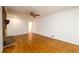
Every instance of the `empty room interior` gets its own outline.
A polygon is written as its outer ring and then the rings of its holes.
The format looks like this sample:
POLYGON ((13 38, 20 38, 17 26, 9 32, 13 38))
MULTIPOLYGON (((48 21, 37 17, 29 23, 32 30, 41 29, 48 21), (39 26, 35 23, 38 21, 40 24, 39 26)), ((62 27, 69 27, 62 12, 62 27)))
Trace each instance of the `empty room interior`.
POLYGON ((0 39, 0 52, 5 53, 79 53, 79 7, 77 6, 2 6, 4 7, 0 7, 0 29, 4 29, 2 30, 0 30, 0 35, 3 37, 0 37, 1 41, 0 39))

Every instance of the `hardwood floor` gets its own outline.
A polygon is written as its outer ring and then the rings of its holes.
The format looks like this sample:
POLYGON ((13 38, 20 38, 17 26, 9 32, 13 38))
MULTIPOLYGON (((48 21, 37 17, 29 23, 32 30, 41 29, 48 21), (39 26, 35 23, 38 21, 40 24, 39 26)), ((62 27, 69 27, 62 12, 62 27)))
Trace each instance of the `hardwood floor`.
POLYGON ((22 35, 14 36, 15 43, 16 44, 10 47, 6 48, 3 49, 3 53, 73 53, 71 52, 76 53, 77 52, 78 54, 79 50, 79 46, 77 45, 76 45, 69 43, 65 42, 55 39, 53 39, 46 37, 36 34, 32 33, 34 34, 29 35, 29 36, 25 34, 26 35, 22 35))

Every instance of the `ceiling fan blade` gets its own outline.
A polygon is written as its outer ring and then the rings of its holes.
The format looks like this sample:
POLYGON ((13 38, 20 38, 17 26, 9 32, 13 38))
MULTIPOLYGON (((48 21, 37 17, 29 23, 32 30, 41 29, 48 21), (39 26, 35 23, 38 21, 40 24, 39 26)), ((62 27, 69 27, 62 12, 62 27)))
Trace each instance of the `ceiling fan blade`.
POLYGON ((35 18, 38 16, 40 16, 40 15, 33 12, 32 12, 29 14, 35 18))

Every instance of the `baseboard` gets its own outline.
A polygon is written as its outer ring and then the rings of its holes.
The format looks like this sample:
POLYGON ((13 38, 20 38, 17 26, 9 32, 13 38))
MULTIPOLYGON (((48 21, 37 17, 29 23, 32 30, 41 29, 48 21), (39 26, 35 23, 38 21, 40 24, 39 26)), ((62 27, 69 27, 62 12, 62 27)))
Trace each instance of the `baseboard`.
POLYGON ((2 47, 5 48, 15 45, 15 43, 2 47))
POLYGON ((55 37, 51 37, 44 35, 43 35, 39 33, 32 33, 38 35, 39 35, 52 39, 58 40, 64 42, 75 45, 79 46, 79 44, 73 43, 69 41, 62 40, 59 38, 55 37))

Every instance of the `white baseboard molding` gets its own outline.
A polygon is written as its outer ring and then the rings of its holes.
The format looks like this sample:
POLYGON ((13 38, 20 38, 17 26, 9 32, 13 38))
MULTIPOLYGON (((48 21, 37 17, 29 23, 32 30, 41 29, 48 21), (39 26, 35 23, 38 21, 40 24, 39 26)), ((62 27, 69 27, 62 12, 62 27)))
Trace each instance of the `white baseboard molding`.
POLYGON ((72 42, 65 40, 63 40, 57 37, 49 37, 49 36, 38 33, 34 33, 36 34, 44 36, 49 38, 53 38, 54 39, 63 41, 69 43, 76 45, 78 45, 79 47, 79 44, 77 43, 72 42))
POLYGON ((5 48, 15 45, 15 43, 2 47, 5 48))

